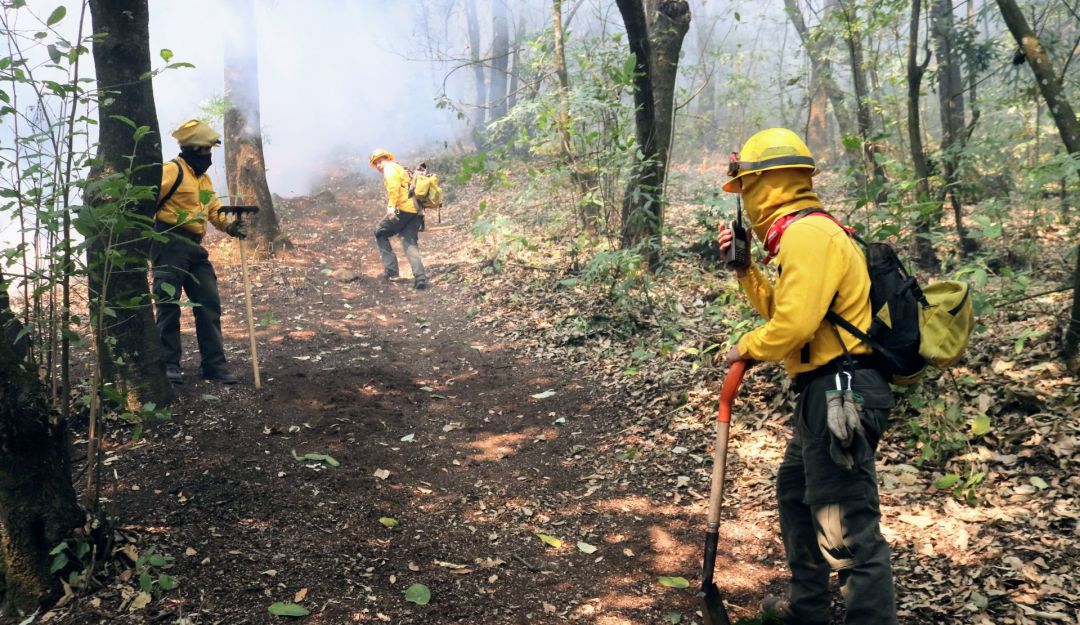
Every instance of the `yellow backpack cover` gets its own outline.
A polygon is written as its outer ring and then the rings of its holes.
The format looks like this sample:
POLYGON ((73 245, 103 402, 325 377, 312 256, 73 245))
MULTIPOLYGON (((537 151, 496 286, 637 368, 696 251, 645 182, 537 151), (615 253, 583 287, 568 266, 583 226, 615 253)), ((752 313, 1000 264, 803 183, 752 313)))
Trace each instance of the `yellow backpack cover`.
POLYGON ((929 305, 920 308, 920 344, 919 353, 927 362, 939 368, 949 367, 959 361, 966 348, 975 323, 970 287, 967 283, 958 281, 938 281, 923 287, 922 291, 929 305))

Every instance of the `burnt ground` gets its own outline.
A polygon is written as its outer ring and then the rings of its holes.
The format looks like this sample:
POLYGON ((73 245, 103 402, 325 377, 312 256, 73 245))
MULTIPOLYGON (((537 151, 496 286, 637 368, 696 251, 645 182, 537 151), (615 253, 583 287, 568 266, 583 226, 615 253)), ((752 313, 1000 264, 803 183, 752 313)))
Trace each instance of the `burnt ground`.
MULTIPOLYGON (((247 347, 239 267, 229 240, 209 239, 225 304, 224 331, 232 365, 244 383, 230 388, 198 380, 192 322, 184 316, 186 384, 180 386, 173 421, 153 427, 141 442, 132 443, 128 429, 114 422, 107 447, 106 507, 120 520, 121 532, 141 554, 151 547, 173 559, 165 569, 179 584, 141 608, 130 568, 102 589, 77 596, 49 614, 51 622, 267 623, 288 620, 268 613, 269 604, 296 600, 310 612, 307 623, 593 623, 606 625, 701 621, 696 614, 709 440, 664 451, 646 463, 617 436, 635 421, 618 390, 592 384, 578 367, 535 361, 473 322, 476 299, 484 287, 460 275, 466 262, 464 215, 445 214, 457 227, 426 233, 420 245, 433 282, 428 292, 413 291, 409 282, 384 283, 372 236, 381 204, 368 190, 331 198, 331 208, 314 201, 295 201, 288 227, 296 250, 252 267, 263 388, 254 389, 247 347), (430 605, 407 603, 404 590, 416 582, 431 588, 430 605), (699 468, 692 481, 663 459, 690 456, 699 468), (657 584, 658 576, 685 576, 692 588, 675 590, 657 584), (329 454, 339 465, 296 459, 293 454, 329 454), (562 546, 547 545, 537 534, 557 537, 562 546), (392 529, 379 521, 384 516, 398 522, 392 529)), ((724 527, 718 577, 731 598, 733 617, 745 617, 781 572, 781 548, 769 513, 760 510, 724 527)), ((744 502, 770 500, 769 482, 746 483, 744 502)))
MULTIPOLYGON (((454 227, 430 230, 420 240, 433 288, 419 293, 406 283, 383 283, 372 233, 383 209, 378 190, 348 187, 279 205, 296 250, 252 267, 264 388, 253 389, 237 257, 230 241, 219 235, 210 242, 224 297, 226 345, 243 385, 224 387, 191 379, 180 388, 174 418, 132 443, 130 426, 112 420, 107 443, 106 507, 118 521, 116 549, 99 574, 105 586, 77 591, 37 621, 84 625, 91 623, 257 624, 289 620, 267 612, 272 603, 294 601, 310 612, 304 623, 546 624, 571 622, 594 625, 701 624, 696 604, 719 369, 690 375, 692 359, 636 357, 639 341, 568 333, 566 319, 602 313, 587 306, 598 294, 563 286, 558 262, 512 258, 498 272, 472 249, 465 211, 482 198, 457 201, 443 213, 454 227), (132 560, 153 550, 172 559, 149 572, 174 576, 178 587, 141 596, 132 560), (407 602, 404 591, 415 583, 431 589, 429 605, 407 602), (665 588, 660 576, 684 577, 690 588, 665 588), (317 459, 297 460, 307 454, 328 454, 339 466, 317 459)), ((1054 320, 1065 301, 1050 294, 987 315, 965 361, 927 390, 939 392, 919 409, 910 397, 893 413, 894 427, 878 451, 883 534, 892 545, 900 624, 1005 625, 1076 622, 1080 615, 1079 417, 1076 381, 1055 360, 1054 320), (922 463, 911 423, 969 428, 977 416, 991 417, 990 431, 965 437, 953 460, 922 463), (978 485, 970 491, 933 485, 951 471, 978 485), (950 403, 963 412, 960 427, 946 417, 950 403)), ((779 368, 763 366, 749 372, 735 411, 717 576, 734 619, 751 616, 762 596, 782 589, 785 572, 773 491, 793 403, 779 368)), ((711 332, 715 323, 694 310, 696 295, 668 290, 663 296, 685 304, 685 318, 711 332)), ((185 322, 185 347, 195 349, 190 320, 185 322)), ((190 355, 184 366, 193 375, 198 364, 190 355)), ((84 432, 75 454, 85 453, 84 432)))

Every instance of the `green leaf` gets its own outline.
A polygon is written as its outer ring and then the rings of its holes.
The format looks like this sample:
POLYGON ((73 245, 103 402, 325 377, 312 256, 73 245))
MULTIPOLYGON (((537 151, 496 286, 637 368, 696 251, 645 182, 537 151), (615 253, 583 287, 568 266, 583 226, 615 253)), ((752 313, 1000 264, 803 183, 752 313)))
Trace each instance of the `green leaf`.
POLYGON ((679 625, 682 620, 682 615, 677 612, 668 612, 665 616, 665 621, 673 625, 679 625))
POLYGON ((562 545, 562 541, 556 537, 546 534, 538 533, 537 536, 545 543, 555 548, 561 548, 562 545))
POLYGON ((422 606, 428 604, 431 599, 431 592, 429 588, 422 584, 413 584, 404 592, 406 601, 422 606))
POLYGON ((121 122, 129 126, 133 129, 136 129, 137 127, 136 123, 128 117, 120 115, 112 115, 111 118, 121 122))
POLYGON ((275 602, 268 607, 268 611, 273 615, 277 616, 300 617, 309 615, 309 611, 302 606, 292 603, 275 602))
POLYGON ((67 554, 62 552, 60 553, 54 558, 49 570, 50 574, 53 574, 62 569, 69 563, 69 558, 67 554))
POLYGON ((674 577, 662 576, 657 579, 661 586, 680 589, 689 587, 689 581, 680 576, 674 577))
POLYGON ((65 17, 67 10, 65 6, 58 6, 50 15, 45 23, 49 26, 52 26, 58 23, 65 17))
POLYGON ((580 541, 577 544, 577 548, 581 551, 587 554, 591 554, 597 552, 598 548, 590 544, 580 541))
POLYGON ((391 517, 380 517, 379 522, 386 527, 391 528, 397 527, 400 524, 397 520, 391 517))
POLYGON ((1040 490, 1044 490, 1049 488, 1049 484, 1042 478, 1037 476, 1033 476, 1028 480, 1031 484, 1040 490))
POLYGON ((66 542, 61 542, 52 549, 49 553, 49 555, 58 555, 67 549, 68 546, 66 542))
POLYGON ((940 477, 934 481, 934 487, 939 490, 947 490, 951 488, 960 480, 960 476, 955 474, 947 474, 940 477))
POLYGON ((301 460, 316 461, 324 462, 330 466, 335 467, 341 466, 338 460, 327 454, 317 453, 308 453, 297 459, 301 460))
POLYGON ((628 449, 615 454, 616 458, 620 460, 627 461, 635 459, 638 455, 638 451, 634 446, 628 449))
POLYGON ((148 565, 155 567, 160 567, 164 566, 167 562, 165 556, 155 553, 148 558, 148 565))
POLYGON ((970 424, 971 428, 971 432, 973 436, 982 436, 988 433, 991 428, 990 418, 985 415, 980 415, 971 420, 970 424))
POLYGON ((177 585, 175 579, 171 576, 162 572, 158 577, 158 585, 162 590, 166 591, 174 589, 177 585))
POLYGON ((47 51, 49 56, 53 63, 58 64, 62 58, 62 55, 55 45, 47 45, 47 51))
POLYGON ((167 63, 172 59, 174 55, 172 50, 166 48, 160 49, 160 57, 167 63))
POLYGON ((142 572, 139 577, 139 582, 140 588, 143 592, 150 593, 152 589, 153 584, 151 575, 147 572, 142 572))

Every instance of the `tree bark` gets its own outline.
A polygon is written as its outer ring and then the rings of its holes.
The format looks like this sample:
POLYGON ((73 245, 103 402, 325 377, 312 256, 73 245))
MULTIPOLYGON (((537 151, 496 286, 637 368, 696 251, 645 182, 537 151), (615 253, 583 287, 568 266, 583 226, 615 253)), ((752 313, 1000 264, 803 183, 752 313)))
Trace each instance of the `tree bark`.
MULTIPOLYGON (((1067 151, 1075 158, 1080 159, 1080 124, 1072 107, 1066 98, 1052 62, 1014 0, 996 0, 1005 22, 1018 44, 1032 70, 1039 88, 1046 102, 1067 151)), ((1077 252, 1077 264, 1074 274, 1073 299, 1069 322, 1066 330, 1062 354, 1071 372, 1080 372, 1080 245, 1077 252)))
MULTIPOLYGON (((811 84, 819 84, 826 94, 831 105, 841 136, 858 136, 858 126, 845 100, 845 93, 838 85, 833 75, 832 64, 829 58, 829 51, 835 44, 834 38, 828 32, 819 38, 811 33, 795 0, 785 0, 786 12, 800 37, 811 61, 812 75, 811 84)), ((862 163, 862 157, 858 150, 850 147, 850 142, 842 141, 848 166, 856 166, 862 163)), ((828 20, 834 5, 829 4, 826 8, 824 19, 828 20)), ((860 186, 866 188, 865 172, 860 186)))
MULTIPOLYGON (((917 58, 921 9, 921 0, 913 0, 910 20, 906 78, 907 82, 908 106, 907 114, 910 148, 916 179, 916 200, 919 212, 916 220, 915 239, 916 261, 921 268, 928 269, 935 268, 938 264, 937 255, 932 243, 930 213, 928 204, 932 201, 929 183, 929 171, 922 139, 920 104, 921 83, 930 60, 928 48, 924 60, 921 64, 917 58)), ((935 211, 940 213, 940 203, 935 211)))
POLYGON ((84 519, 72 486, 66 424, 48 410, 44 392, 36 374, 37 366, 25 358, 26 347, 13 343, 10 337, 19 334, 22 326, 8 308, 7 285, 0 274, 0 330, 0 377, 0 614, 10 617, 31 612, 57 599, 61 588, 56 577, 49 572, 50 560, 49 551, 62 541, 71 538, 84 519))
POLYGON ((663 188, 670 148, 674 104, 673 100, 679 50, 690 23, 690 9, 686 0, 662 0, 656 4, 656 10, 650 27, 642 0, 616 0, 627 32, 629 46, 636 62, 634 83, 635 125, 640 157, 634 168, 624 194, 622 210, 622 244, 624 248, 644 244, 643 254, 651 270, 659 266, 664 207, 663 188))
POLYGON ((958 52, 953 48, 956 37, 955 20, 951 0, 935 0, 933 11, 933 34, 938 64, 937 79, 942 132, 941 150, 942 156, 942 169, 945 181, 940 193, 940 198, 943 202, 947 193, 953 209, 956 230, 960 240, 962 254, 967 255, 975 251, 978 247, 967 235, 964 227, 960 196, 958 192, 960 155, 965 143, 965 90, 958 52))
MULTIPOLYGON (((119 232, 99 231, 88 237, 89 285, 94 316, 108 314, 110 318, 96 337, 104 380, 115 379, 127 393, 129 407, 137 408, 148 401, 163 406, 172 400, 173 390, 167 379, 159 335, 153 319, 146 266, 149 250, 148 230, 158 206, 152 197, 119 208, 133 225, 119 232)), ((91 181, 130 172, 129 182, 134 186, 156 188, 160 185, 162 152, 152 82, 144 77, 151 69, 149 43, 147 0, 91 0, 90 7, 95 38, 93 50, 98 88, 103 92, 99 107, 99 142, 95 165, 90 173, 91 181), (115 117, 123 116, 150 130, 138 143, 134 138, 135 129, 115 117)), ((88 189, 86 200, 98 210, 112 200, 88 189)))
POLYGON ((885 186, 887 182, 883 166, 877 157, 878 149, 873 137, 872 111, 870 105, 863 54, 862 34, 856 26, 857 14, 857 6, 848 7, 841 1, 841 9, 844 13, 845 25, 844 33, 848 49, 856 101, 856 121, 862 145, 864 167, 868 172, 868 176, 872 181, 873 202, 879 205, 888 201, 885 186))
POLYGON ((277 250, 292 248, 292 243, 281 230, 267 181, 261 126, 259 94, 257 42, 254 0, 231 0, 230 5, 234 22, 229 36, 224 38, 224 91, 228 107, 224 116, 225 159, 227 183, 231 199, 230 204, 256 204, 260 211, 249 218, 248 228, 249 236, 244 243, 254 250, 271 255, 277 250))
POLYGON ((465 0, 465 9, 467 32, 470 50, 470 60, 475 82, 476 94, 476 104, 471 115, 473 144, 477 150, 482 149, 484 145, 484 132, 486 128, 486 106, 488 102, 484 65, 482 58, 480 30, 476 7, 476 0, 465 0))
POLYGON ((493 0, 492 4, 493 20, 492 61, 490 87, 488 98, 492 121, 501 119, 507 114, 507 96, 508 68, 510 53, 509 23, 507 13, 506 0, 493 0))

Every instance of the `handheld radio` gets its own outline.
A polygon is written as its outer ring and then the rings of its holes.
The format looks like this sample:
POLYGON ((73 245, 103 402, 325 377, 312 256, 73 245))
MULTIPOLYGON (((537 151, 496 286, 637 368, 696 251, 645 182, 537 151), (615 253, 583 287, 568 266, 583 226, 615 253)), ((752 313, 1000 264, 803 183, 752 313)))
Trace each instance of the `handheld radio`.
MULTIPOLYGON (((728 224, 734 236, 724 255, 725 266, 730 269, 744 269, 750 266, 751 262, 750 237, 748 230, 743 226, 741 196, 736 194, 737 210, 736 220, 728 224)), ((730 158, 728 175, 734 177, 738 175, 739 169, 738 154, 733 152, 730 158)))

